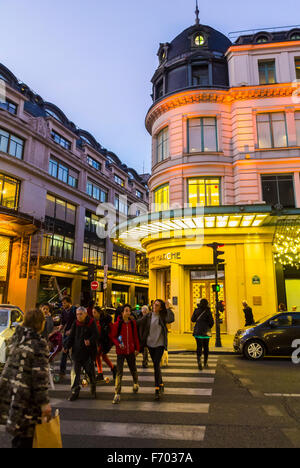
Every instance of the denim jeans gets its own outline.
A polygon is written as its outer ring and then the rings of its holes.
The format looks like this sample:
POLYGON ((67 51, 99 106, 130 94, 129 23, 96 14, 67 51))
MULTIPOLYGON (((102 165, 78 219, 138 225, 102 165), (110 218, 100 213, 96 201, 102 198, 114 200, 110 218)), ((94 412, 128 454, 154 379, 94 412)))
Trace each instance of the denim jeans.
POLYGON ((123 374, 124 364, 125 360, 126 360, 133 379, 134 384, 138 384, 138 374, 136 364, 136 358, 134 353, 127 355, 118 355, 117 358, 117 372, 115 386, 115 393, 120 395, 121 391, 123 374))
POLYGON ((163 384, 161 370, 161 360, 165 350, 164 346, 160 346, 155 348, 148 347, 151 358, 153 362, 154 367, 155 379, 155 387, 159 387, 163 384))

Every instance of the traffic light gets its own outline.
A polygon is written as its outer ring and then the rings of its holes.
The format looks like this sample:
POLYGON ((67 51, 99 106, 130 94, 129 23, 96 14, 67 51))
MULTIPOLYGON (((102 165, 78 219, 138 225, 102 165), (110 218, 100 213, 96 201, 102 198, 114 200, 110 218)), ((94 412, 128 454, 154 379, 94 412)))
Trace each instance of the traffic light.
POLYGON ((213 249, 214 259, 214 265, 220 265, 225 263, 225 260, 223 259, 219 259, 218 257, 225 254, 225 253, 226 252, 217 250, 222 247, 224 247, 224 244, 220 244, 215 242, 216 243, 208 244, 207 246, 213 249))
POLYGON ((95 280, 96 272, 96 267, 93 265, 89 265, 88 270, 88 280, 89 282, 93 282, 95 280))
POLYGON ((212 285, 213 291, 214 292, 220 292, 221 288, 222 287, 218 284, 214 284, 212 285))

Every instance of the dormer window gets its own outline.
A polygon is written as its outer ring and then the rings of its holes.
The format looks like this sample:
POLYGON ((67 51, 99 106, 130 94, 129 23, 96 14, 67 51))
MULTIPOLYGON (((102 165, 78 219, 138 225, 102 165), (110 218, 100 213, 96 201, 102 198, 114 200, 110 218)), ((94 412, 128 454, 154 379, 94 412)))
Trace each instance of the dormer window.
POLYGON ((265 36, 259 36, 256 41, 258 43, 264 43, 268 42, 268 38, 265 36))
POLYGON ((290 37, 291 40, 300 40, 300 31, 298 32, 293 33, 290 37))
POLYGON ((49 116, 53 117, 53 118, 62 123, 62 121, 60 117, 53 111, 49 109, 46 109, 46 115, 49 116))
POLYGON ((197 34, 194 38, 194 45, 197 47, 203 46, 205 43, 205 37, 201 34, 197 34))

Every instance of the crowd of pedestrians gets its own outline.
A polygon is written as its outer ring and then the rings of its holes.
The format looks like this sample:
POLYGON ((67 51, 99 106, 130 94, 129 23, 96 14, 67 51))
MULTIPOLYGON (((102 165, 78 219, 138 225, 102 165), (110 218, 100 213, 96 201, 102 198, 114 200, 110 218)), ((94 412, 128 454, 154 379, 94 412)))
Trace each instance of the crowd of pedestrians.
MULTIPOLYGON (((45 419, 51 419, 51 407, 48 393, 50 368, 54 360, 60 360, 57 380, 61 381, 65 378, 68 360, 71 360, 71 392, 68 398, 72 402, 79 398, 83 374, 89 384, 92 397, 96 399, 97 383, 104 381, 103 362, 110 369, 115 385, 115 392, 111 403, 119 404, 121 400, 122 382, 125 361, 131 373, 133 383, 132 392, 139 393, 139 377, 136 359, 138 354, 142 354, 142 367, 147 368, 151 358, 154 370, 154 399, 160 400, 164 391, 162 367, 168 363, 168 334, 170 326, 175 319, 171 304, 159 299, 137 311, 128 304, 118 306, 114 318, 103 309, 90 302, 87 308, 73 306, 70 296, 64 296, 61 302, 59 311, 53 311, 51 305, 46 304, 25 313, 23 324, 18 327, 9 345, 7 362, 0 378, 0 425, 5 425, 7 430, 13 437, 12 446, 17 448, 32 447, 32 443, 35 425, 45 419), (114 347, 116 351, 114 358, 108 355, 114 347)), ((201 356, 204 349, 204 366, 207 366, 210 331, 214 323, 208 303, 204 298, 194 313, 192 319, 195 324, 194 336, 197 342, 197 357, 200 371, 202 369, 201 356)))

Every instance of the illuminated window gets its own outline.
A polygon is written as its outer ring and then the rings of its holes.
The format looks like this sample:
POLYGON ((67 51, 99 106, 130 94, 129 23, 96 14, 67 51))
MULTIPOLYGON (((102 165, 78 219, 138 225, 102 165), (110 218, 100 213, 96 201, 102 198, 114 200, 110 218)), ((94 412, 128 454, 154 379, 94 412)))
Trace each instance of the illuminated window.
POLYGON ((129 256, 118 252, 113 252, 112 267, 113 268, 119 270, 125 271, 129 271, 129 256))
POLYGON ((83 262, 86 263, 93 264, 99 266, 104 265, 104 249, 94 245, 88 244, 85 243, 83 249, 83 262))
POLYGON ((13 134, 10 133, 0 128, 0 151, 1 151, 17 158, 18 159, 22 159, 23 157, 24 141, 13 134))
POLYGON ((258 62, 259 74, 259 84, 272 84, 276 83, 276 73, 275 60, 268 60, 266 61, 260 61, 258 62))
POLYGON ((189 179, 188 184, 188 199, 190 207, 205 206, 220 206, 220 179, 197 178, 195 179, 189 179))
POLYGON ((74 240, 66 237, 54 234, 55 235, 46 235, 43 237, 42 250, 42 256, 52 256, 57 258, 61 258, 67 260, 72 260, 74 251, 74 240))
POLYGON ((154 192, 154 195, 155 211, 163 211, 169 209, 169 184, 167 184, 157 188, 154 192))
POLYGON ((287 130, 285 113, 268 113, 264 114, 257 114, 257 122, 258 142, 259 148, 268 148, 287 147, 288 143, 287 130))
POLYGON ((194 44, 198 47, 203 46, 205 43, 205 39, 203 35, 198 34, 198 35, 195 36, 194 40, 194 44))
POLYGON ((189 119, 187 123, 188 125, 188 153, 197 152, 208 152, 212 151, 214 152, 218 151, 217 121, 215 117, 209 118, 203 118, 199 118, 189 119))
POLYGON ((19 192, 20 182, 12 178, 0 173, 0 205, 8 208, 13 210, 17 210, 18 206, 19 196, 19 192))
POLYGON ((169 142, 168 144, 169 136, 169 131, 168 127, 167 127, 162 130, 161 130, 157 136, 157 161, 158 163, 168 158, 169 154, 169 142))
POLYGON ((296 75, 296 79, 299 80, 300 80, 300 58, 296 58, 298 59, 295 59, 295 63, 296 75))
POLYGON ((296 128, 297 142, 297 146, 300 146, 300 112, 295 112, 295 118, 296 128))

